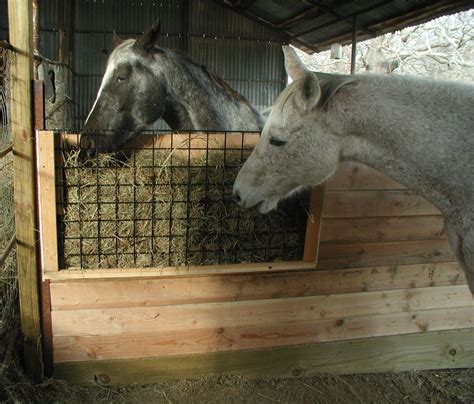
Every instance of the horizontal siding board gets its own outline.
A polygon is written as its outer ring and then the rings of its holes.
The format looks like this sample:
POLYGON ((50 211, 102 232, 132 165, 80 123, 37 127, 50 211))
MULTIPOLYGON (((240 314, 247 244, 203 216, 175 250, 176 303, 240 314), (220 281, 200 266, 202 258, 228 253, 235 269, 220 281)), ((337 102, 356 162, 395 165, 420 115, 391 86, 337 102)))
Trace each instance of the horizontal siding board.
POLYGON ((387 265, 398 265, 424 263, 454 261, 453 253, 447 240, 437 240, 405 241, 394 242, 345 244, 321 244, 319 251, 317 269, 332 269, 387 265))
POLYGON ((440 213, 429 201, 411 191, 326 191, 323 210, 323 218, 364 217, 406 216, 429 215, 436 215, 440 213))
POLYGON ((325 184, 325 190, 394 190, 405 189, 405 187, 389 177, 374 169, 362 164, 351 162, 340 163, 335 173, 325 184))
POLYGON ((58 363, 55 366, 55 378, 78 384, 92 384, 98 375, 105 375, 112 385, 120 385, 132 383, 152 383, 172 379, 194 378, 217 373, 244 375, 246 377, 293 377, 297 375, 307 377, 322 373, 346 374, 391 371, 409 371, 427 369, 437 369, 471 367, 474 362, 474 329, 419 333, 323 343, 308 344, 288 347, 274 347, 267 349, 147 358, 58 363))
POLYGON ((178 332, 161 329, 151 332, 141 330, 131 334, 90 336, 54 337, 54 352, 55 362, 64 362, 142 357, 152 357, 172 355, 181 355, 210 352, 230 351, 334 341, 353 340, 352 339, 434 331, 470 328, 474 327, 473 305, 469 307, 448 308, 350 317, 343 317, 336 319, 308 319, 290 323, 280 322, 273 324, 264 323, 241 326, 215 326, 210 328, 184 329, 178 332))
POLYGON ((163 305, 252 300, 309 296, 384 290, 443 286, 465 284, 464 274, 457 263, 430 264, 365 268, 330 271, 302 271, 293 273, 245 274, 206 276, 185 276, 178 278, 122 279, 71 280, 73 281, 50 282, 50 289, 52 310, 66 310, 156 306, 163 305))
POLYGON ((321 319, 348 317, 441 308, 468 307, 474 308, 474 302, 466 285, 431 288, 367 292, 359 294, 345 294, 251 301, 177 305, 146 307, 52 311, 52 327, 54 336, 104 335, 133 334, 137 332, 182 331, 218 327, 265 325, 274 326, 280 323, 314 321, 321 319))
POLYGON ((328 243, 356 243, 375 242, 441 239, 446 239, 446 231, 443 217, 439 215, 437 216, 418 216, 396 217, 378 217, 374 218, 370 217, 354 218, 326 218, 322 220, 321 242, 328 243))

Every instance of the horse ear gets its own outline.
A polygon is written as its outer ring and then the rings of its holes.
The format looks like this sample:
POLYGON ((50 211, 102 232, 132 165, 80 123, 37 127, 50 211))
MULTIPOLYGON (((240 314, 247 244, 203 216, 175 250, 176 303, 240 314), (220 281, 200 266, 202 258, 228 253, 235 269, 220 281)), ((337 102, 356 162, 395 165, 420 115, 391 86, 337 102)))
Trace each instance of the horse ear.
POLYGON ((152 27, 151 27, 139 38, 138 38, 136 43, 139 47, 147 52, 152 49, 155 45, 159 37, 160 31, 160 19, 158 18, 155 22, 152 27))
POLYGON ((292 80, 296 80, 305 76, 308 72, 308 71, 303 64, 292 47, 285 45, 283 45, 282 48, 284 54, 285 64, 285 69, 288 75, 292 80))
POLYGON ((123 39, 118 36, 114 29, 112 39, 112 44, 114 49, 118 46, 123 42, 123 39))
POLYGON ((313 108, 317 106, 321 97, 321 88, 316 74, 311 72, 307 72, 302 82, 301 89, 301 98, 300 96, 301 103, 300 108, 305 112, 310 112, 313 108))

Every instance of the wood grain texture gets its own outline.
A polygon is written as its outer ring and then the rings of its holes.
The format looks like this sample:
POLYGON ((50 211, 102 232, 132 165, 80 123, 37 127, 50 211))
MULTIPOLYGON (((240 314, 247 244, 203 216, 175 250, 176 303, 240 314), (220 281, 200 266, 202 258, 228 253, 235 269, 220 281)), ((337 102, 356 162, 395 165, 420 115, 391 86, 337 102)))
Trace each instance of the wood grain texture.
POLYGON ((320 185, 320 186, 313 188, 310 197, 310 201, 307 224, 306 229, 303 261, 308 262, 317 262, 318 253, 320 241, 322 211, 324 196, 324 185, 320 185))
POLYGON ((165 267, 159 268, 113 268, 101 270, 83 270, 72 268, 68 270, 62 270, 58 272, 50 272, 45 274, 45 278, 58 281, 62 280, 81 279, 123 278, 144 278, 151 277, 170 278, 188 276, 217 276, 235 274, 264 273, 298 271, 309 269, 315 269, 315 262, 291 261, 286 262, 272 262, 249 264, 220 264, 196 266, 198 265, 165 267))
POLYGON ((55 364, 55 377, 76 384, 94 384, 98 381, 109 385, 139 383, 151 383, 169 379, 195 378, 215 373, 244 375, 246 377, 308 377, 320 373, 334 373, 338 374, 454 368, 472 367, 474 360, 474 328, 464 330, 432 332, 344 341, 257 350, 211 353, 196 355, 181 355, 173 357, 148 358, 61 363, 55 364))
POLYGON ((35 380, 41 380, 43 373, 42 364, 40 310, 39 296, 38 267, 36 245, 37 241, 36 220, 35 175, 32 98, 33 60, 32 25, 32 13, 31 0, 8 0, 8 7, 9 20, 16 22, 9 27, 9 39, 12 46, 17 50, 11 63, 11 126, 13 153, 14 193, 17 252, 17 260, 21 325, 23 337, 24 363, 27 374, 35 380))
POLYGON ((204 328, 225 327, 240 325, 267 325, 271 327, 281 323, 309 321, 310 323, 318 319, 336 318, 444 308, 461 307, 470 307, 474 310, 474 302, 466 285, 402 290, 391 290, 371 292, 248 301, 176 305, 145 307, 52 311, 53 336, 105 335, 134 334, 139 329, 142 333, 164 331, 186 331, 204 328))
POLYGON ((41 266, 43 272, 59 271, 57 221, 56 197, 56 185, 55 148, 54 133, 51 131, 41 131, 37 133, 36 143, 37 155, 37 169, 38 201, 40 236, 41 266))
POLYGON ((325 183, 326 189, 330 191, 341 190, 395 190, 406 189, 400 184, 378 171, 363 164, 352 162, 345 162, 340 163, 334 175, 325 183))
POLYGON ((457 263, 440 263, 400 266, 378 267, 324 271, 314 271, 310 270, 286 273, 236 274, 230 275, 171 278, 119 279, 75 280, 55 282, 50 283, 52 310, 99 309, 103 308, 138 307, 183 304, 269 299, 374 291, 392 289, 405 289, 466 284, 464 274, 457 263))
POLYGON ((149 357, 254 349, 291 345, 308 344, 319 342, 329 342, 400 334, 421 333, 433 331, 470 328, 474 327, 473 305, 468 307, 447 308, 355 316, 342 316, 335 318, 319 318, 269 324, 264 322, 248 325, 221 325, 218 318, 214 326, 206 328, 174 330, 159 327, 154 331, 138 331, 112 335, 82 335, 67 337, 58 336, 54 338, 55 362, 64 362, 149 357))
POLYGON ((356 243, 397 241, 446 239, 446 231, 443 217, 439 215, 437 216, 418 216, 396 217, 385 217, 343 218, 329 219, 327 218, 322 221, 321 242, 326 243, 356 243))
POLYGON ((447 240, 440 240, 403 241, 395 242, 345 244, 321 244, 317 266, 318 269, 327 269, 350 268, 372 266, 413 264, 421 263, 442 262, 449 262, 455 259, 450 246, 447 240))
POLYGON ((323 212, 323 218, 375 217, 398 216, 439 215, 440 213, 430 202, 411 191, 405 190, 398 191, 326 191, 325 196, 323 212))

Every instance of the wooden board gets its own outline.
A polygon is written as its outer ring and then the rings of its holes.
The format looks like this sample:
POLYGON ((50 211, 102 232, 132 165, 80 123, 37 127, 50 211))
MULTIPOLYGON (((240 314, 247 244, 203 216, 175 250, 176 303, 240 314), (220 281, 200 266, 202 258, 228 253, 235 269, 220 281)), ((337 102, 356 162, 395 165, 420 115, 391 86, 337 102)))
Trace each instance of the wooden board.
POLYGON ((337 218, 331 219, 327 218, 322 220, 321 242, 326 243, 359 243, 397 241, 446 239, 446 231, 443 217, 439 215, 437 216, 417 216, 395 217, 378 217, 374 218, 370 217, 356 218, 337 218))
POLYGON ((474 362, 474 329, 452 331, 432 332, 408 335, 381 337, 347 341, 311 344, 300 346, 233 352, 225 352, 195 355, 182 355, 170 357, 60 363, 55 365, 55 377, 76 384, 103 384, 107 385, 141 383, 151 383, 169 379, 197 378, 214 373, 235 374, 251 377, 309 377, 319 373, 335 373, 340 374, 355 373, 472 367, 474 362))
POLYGON ((54 133, 51 131, 38 131, 36 139, 37 159, 38 208, 39 214, 40 237, 41 267, 43 272, 59 271, 58 246, 56 196, 56 185, 55 148, 54 133))
POLYGON ((317 262, 318 253, 320 241, 321 221, 324 196, 324 185, 322 185, 312 189, 310 197, 310 202, 306 229, 303 261, 308 262, 317 262))
POLYGON ((325 184, 327 191, 342 190, 396 190, 405 189, 402 185, 376 170, 362 164, 351 162, 340 163, 335 173, 325 184))
POLYGON ((440 215, 439 211, 428 201, 420 196, 411 191, 401 191, 326 191, 323 212, 323 218, 375 217, 400 216, 433 215, 440 215))
POLYGON ((258 274, 235 274, 216 276, 184 276, 177 278, 162 278, 158 277, 81 280, 70 280, 54 281, 50 283, 52 310, 96 309, 117 307, 140 307, 181 304, 270 299, 373 291, 430 287, 465 284, 464 274, 457 263, 429 264, 351 269, 344 270, 318 271, 307 270, 295 272, 262 273, 258 274))
POLYGON ((258 273, 267 273, 283 271, 297 271, 309 269, 315 269, 315 262, 293 261, 285 262, 274 262, 247 264, 204 265, 200 266, 193 265, 187 266, 157 267, 145 268, 115 268, 96 270, 82 270, 74 268, 57 272, 50 272, 45 274, 45 278, 55 280, 88 279, 117 278, 123 277, 130 278, 162 277, 203 276, 213 275, 217 276, 229 274, 258 273))
MULTIPOLYGON (((371 315, 434 309, 449 309, 455 307, 469 307, 474 310, 474 301, 466 285, 460 285, 404 290, 405 289, 357 293, 248 301, 138 307, 52 311, 53 336, 106 335, 128 334, 164 331, 182 331, 216 327, 263 325, 275 326, 281 323, 307 321, 311 323, 319 319, 324 319, 371 315)), ((471 320, 474 321, 471 310, 471 320)))
POLYGON ((21 327, 23 336, 24 363, 27 374, 37 381, 43 376, 41 345, 41 334, 37 253, 36 248, 37 238, 36 217, 34 143, 33 134, 32 89, 33 67, 32 30, 32 13, 31 0, 8 0, 8 7, 9 20, 15 23, 10 24, 9 31, 10 43, 17 51, 12 59, 11 68, 11 127, 13 150, 14 191, 18 275, 21 327))
MULTIPOLYGON (((177 330, 158 327, 154 330, 132 330, 126 333, 101 335, 58 336, 54 338, 54 355, 56 363, 77 361, 117 359, 182 355, 207 352, 231 351, 261 348, 358 339, 371 337, 445 330, 470 328, 474 327, 474 304, 469 307, 461 307, 381 314, 373 314, 358 316, 347 316, 336 318, 321 318, 312 320, 268 323, 264 322, 248 325, 221 325, 219 319, 214 319, 215 325, 210 327, 193 329, 187 327, 177 330)), ((466 300, 471 297, 465 287, 466 300)))
POLYGON ((317 269, 324 269, 351 268, 357 267, 391 265, 396 265, 439 262, 446 262, 455 260, 452 250, 447 240, 442 239, 440 240, 428 240, 373 243, 343 244, 321 244, 319 254, 317 269))

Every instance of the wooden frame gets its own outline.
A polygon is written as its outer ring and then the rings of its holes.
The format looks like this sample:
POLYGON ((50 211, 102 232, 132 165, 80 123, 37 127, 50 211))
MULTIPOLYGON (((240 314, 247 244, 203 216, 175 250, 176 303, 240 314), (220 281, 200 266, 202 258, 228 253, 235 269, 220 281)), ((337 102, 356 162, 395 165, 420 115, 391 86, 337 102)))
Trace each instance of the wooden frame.
MULTIPOLYGON (((36 141, 38 180, 39 191, 38 195, 39 217, 41 240, 40 244, 42 261, 41 266, 45 278, 49 278, 48 273, 57 272, 59 267, 57 236, 56 181, 56 171, 55 134, 50 131, 37 131, 36 141)), ((289 262, 273 264, 269 263, 233 265, 231 266, 219 265, 218 271, 223 270, 224 272, 230 267, 235 271, 248 272, 250 267, 254 271, 263 271, 280 269, 287 270, 294 267, 303 268, 315 268, 319 243, 322 206, 324 191, 322 187, 317 187, 311 192, 306 232, 303 261, 307 264, 289 262)), ((173 151, 174 155, 182 153, 186 156, 190 153, 196 154, 203 153, 208 141, 206 134, 177 133, 164 135, 155 140, 157 149, 169 148, 173 151)), ((240 132, 234 133, 230 132, 224 137, 214 136, 215 143, 213 147, 225 149, 227 147, 242 147, 242 136, 240 132)), ((141 272, 178 273, 186 273, 190 271, 190 267, 170 267, 168 268, 145 269, 141 272)), ((62 134, 60 142, 76 147, 81 136, 76 134, 62 134)), ((245 135, 244 146, 253 146, 258 142, 259 133, 245 135)), ((192 267, 191 271, 216 271, 216 266, 192 267)), ((136 143, 150 147, 148 136, 136 138, 136 143)), ((118 270, 108 269, 105 273, 110 273, 118 270)), ((104 273, 93 270, 85 273, 104 273)), ((77 276, 71 271, 71 277, 77 276)), ((66 276, 67 272, 60 271, 66 276)))
MULTIPOLYGON (((45 290, 44 324, 46 360, 53 364, 56 376, 77 383, 91 381, 101 384, 131 383, 137 380, 151 382, 163 378, 195 377, 209 372, 240 373, 255 376, 271 367, 265 375, 286 376, 309 375, 319 371, 343 372, 420 369, 436 367, 466 367, 472 365, 473 347, 469 339, 474 333, 473 302, 458 265, 451 262, 344 269, 338 264, 327 270, 316 270, 322 213, 326 212, 326 223, 335 226, 348 209, 357 216, 357 208, 351 209, 335 198, 353 192, 366 206, 377 191, 344 191, 339 195, 334 181, 345 187, 346 176, 338 180, 337 176, 329 186, 326 201, 332 204, 323 208, 324 191, 321 186, 312 191, 303 261, 294 262, 266 263, 239 265, 221 265, 91 270, 68 269, 58 271, 56 221, 54 191, 39 196, 41 230, 48 233, 41 236, 42 265, 45 290), (341 351, 353 366, 350 370, 338 360, 341 351), (368 360, 374 352, 381 355, 381 361, 368 360), (261 361, 262 355, 266 358, 262 367, 255 367, 255 361, 261 361), (163 375, 162 366, 169 366, 172 370, 163 375), (445 349, 447 339, 451 341, 446 355, 445 349)), ((54 190, 55 163, 54 141, 52 132, 40 132, 37 136, 39 190, 54 190)), ((378 209, 388 209, 394 198, 411 198, 407 191, 396 187, 397 191, 381 193, 378 209)), ((433 209, 417 198, 416 203, 402 206, 412 216, 433 209)), ((198 135, 191 139, 193 147, 200 148, 204 140, 198 135)), ((364 169, 357 171, 357 182, 367 182, 364 169)), ((390 181, 375 176, 375 182, 394 187, 390 181)), ((169 138, 161 137, 160 147, 172 145, 169 138)), ((339 237, 334 226, 328 240, 339 237)), ((238 141, 231 136, 223 148, 238 141)), ((77 135, 63 138, 68 142, 77 135)), ((358 223, 356 217, 349 223, 358 223)), ((325 266, 331 266, 326 257, 325 266)), ((185 133, 182 140, 190 139, 185 133)))

